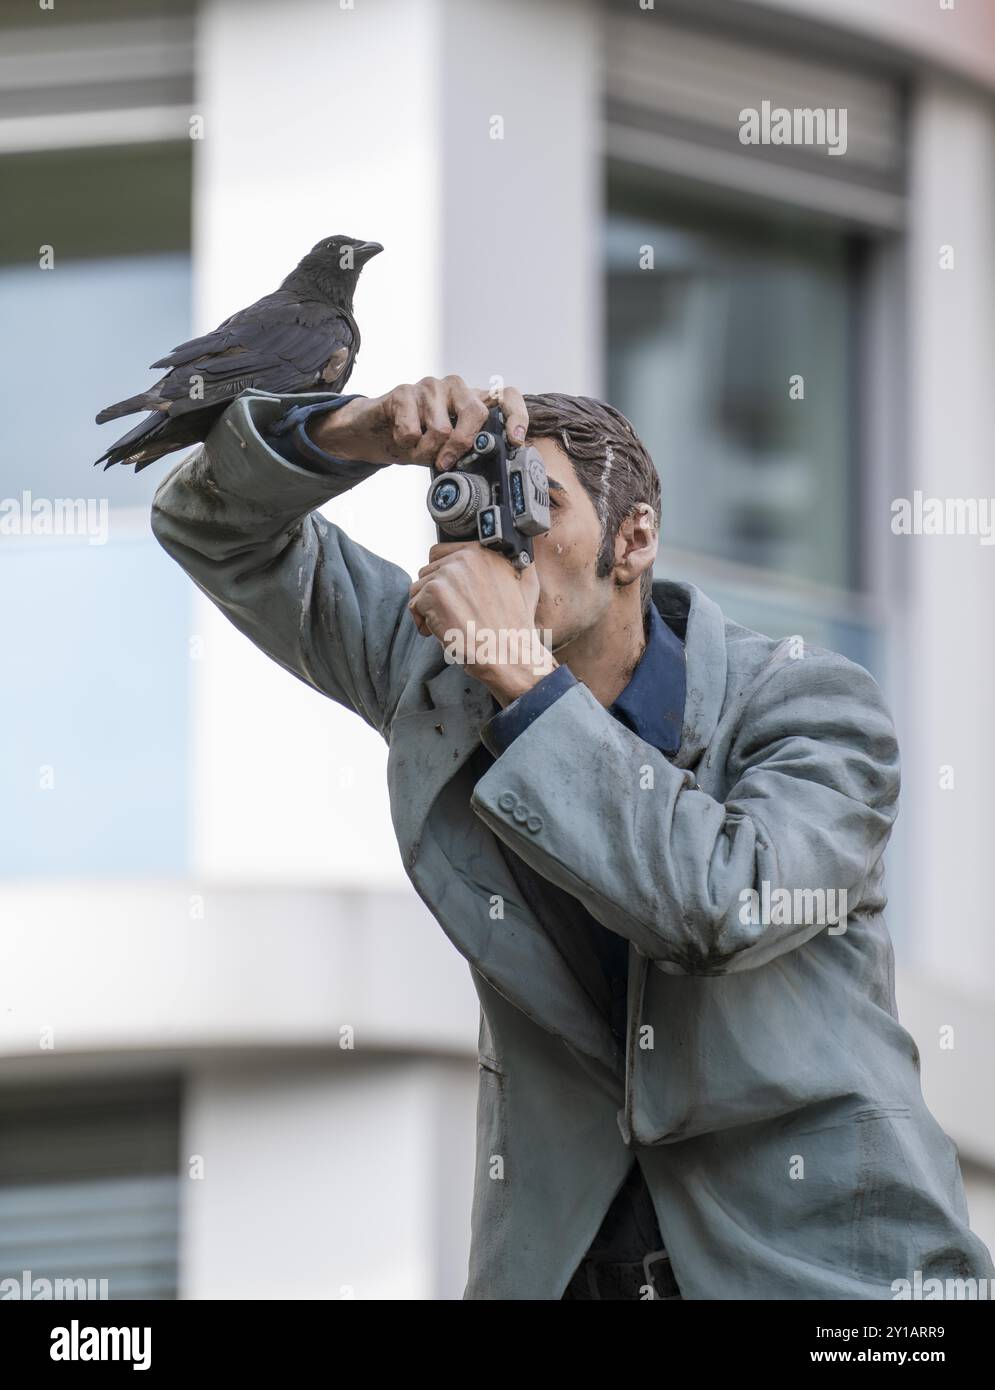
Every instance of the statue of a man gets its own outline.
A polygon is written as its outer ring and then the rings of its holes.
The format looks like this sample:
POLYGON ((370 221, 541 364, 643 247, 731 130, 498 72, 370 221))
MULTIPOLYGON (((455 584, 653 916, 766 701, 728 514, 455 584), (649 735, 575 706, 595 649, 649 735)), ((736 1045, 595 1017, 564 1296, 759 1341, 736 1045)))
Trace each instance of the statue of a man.
POLYGON ((389 798, 404 865, 418 892, 468 963, 480 1001, 477 1152, 467 1299, 658 1298, 727 1299, 891 1299, 898 1280, 993 1277, 991 1254, 970 1230, 957 1152, 922 1100, 917 1047, 897 1018, 881 858, 897 813, 900 777, 894 725, 873 677, 844 656, 790 639, 777 641, 731 622, 695 584, 653 579, 661 511, 658 473, 631 425, 611 406, 582 396, 501 394, 509 442, 535 444, 549 475, 550 531, 535 538, 534 563, 520 570, 474 540, 435 545, 416 579, 353 541, 315 509, 392 463, 448 468, 469 448, 494 399, 454 377, 399 387, 382 397, 241 395, 198 450, 159 485, 152 518, 157 539, 240 630, 291 673, 355 712, 389 742, 389 798))

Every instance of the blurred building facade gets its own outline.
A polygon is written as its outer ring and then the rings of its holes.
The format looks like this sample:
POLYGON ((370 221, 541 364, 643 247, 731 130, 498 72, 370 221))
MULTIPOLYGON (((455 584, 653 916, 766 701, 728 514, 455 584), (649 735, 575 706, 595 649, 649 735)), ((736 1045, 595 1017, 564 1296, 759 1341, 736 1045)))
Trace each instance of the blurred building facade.
MULTIPOLYGON (((146 362, 271 288, 317 237, 338 231, 382 240, 387 250, 364 274, 356 306, 365 341, 351 388, 371 395, 427 373, 605 396, 629 414, 661 468, 664 508, 660 573, 694 580, 742 623, 844 651, 877 674, 896 714, 903 754, 903 807, 887 857, 900 1016, 919 1044, 927 1100, 960 1149, 975 1229, 995 1243, 995 1118, 986 1062, 995 1041, 995 939, 988 902, 989 780, 995 772, 990 556, 975 536, 894 536, 892 498, 989 496, 995 333, 995 10, 984 0, 943 8, 932 0, 658 0, 652 4, 506 0, 204 0, 197 5, 62 0, 53 12, 0 5, 0 169, 7 207, 0 258, 8 409, 0 465, 0 497, 107 499, 107 535, 2 536, 0 577, 12 596, 0 705, 11 742, 0 815, 0 1273, 108 1278, 111 1297, 459 1298, 465 1278, 473 1152, 477 1006, 466 967, 407 884, 392 837, 384 779, 386 748, 358 719, 286 676, 225 623, 151 539, 147 505, 163 470, 88 472, 112 433, 90 423, 98 407, 142 386, 146 362), (847 109, 847 152, 740 144, 739 113, 762 105, 847 109)), ((432 540, 418 471, 388 470, 326 509, 352 536, 415 572, 432 540)))

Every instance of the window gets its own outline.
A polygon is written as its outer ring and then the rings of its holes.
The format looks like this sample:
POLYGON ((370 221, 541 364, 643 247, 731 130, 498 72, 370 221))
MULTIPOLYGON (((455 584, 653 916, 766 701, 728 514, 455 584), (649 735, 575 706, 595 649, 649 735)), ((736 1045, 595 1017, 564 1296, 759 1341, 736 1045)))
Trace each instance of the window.
POLYGON ((906 224, 904 142, 906 94, 902 79, 858 51, 827 53, 814 44, 775 44, 761 25, 708 26, 693 10, 633 12, 619 0, 606 0, 602 139, 605 156, 605 392, 632 419, 660 469, 663 495, 661 574, 685 578, 712 594, 731 618, 776 637, 799 634, 809 643, 838 650, 881 674, 885 631, 880 574, 864 567, 868 500, 888 461, 861 456, 870 438, 879 442, 892 422, 894 370, 879 352, 883 318, 890 249, 906 224), (741 112, 766 99, 774 107, 797 106, 799 90, 811 107, 848 111, 847 159, 833 159, 820 141, 785 147, 744 146, 739 139, 741 112))
POLYGON ((0 1096, 0 1297, 13 1297, 12 1279, 22 1298, 37 1280, 94 1281, 76 1285, 72 1298, 169 1299, 177 1298, 179 1183, 179 1082, 155 1077, 121 1083, 75 1082, 65 1085, 7 1087, 0 1096))
POLYGON ((190 334, 190 152, 189 143, 25 154, 0 158, 0 179, 6 209, 0 253, 0 295, 6 323, 18 326, 0 340, 0 370, 7 387, 0 492, 6 497, 26 486, 39 498, 107 497, 110 506, 147 507, 156 483, 154 468, 135 476, 131 470, 93 470, 93 461, 139 417, 97 426, 93 418, 101 407, 153 384, 147 365, 190 334), (52 269, 39 268, 43 247, 52 247, 52 269))
POLYGON ((607 223, 609 398, 632 418, 662 473, 664 538, 679 548, 838 588, 860 587, 859 560, 853 544, 854 482, 852 424, 857 408, 849 357, 854 333, 857 248, 844 236, 797 231, 669 206, 646 205, 639 214, 631 204, 613 207, 607 223))
POLYGON ((13 498, 22 532, 0 536, 0 584, 17 597, 5 637, 13 676, 0 691, 0 721, 16 734, 6 766, 11 792, 0 804, 0 874, 87 876, 182 873, 186 865, 187 669, 188 587, 164 560, 148 526, 149 503, 163 469, 94 469, 93 462, 135 419, 96 426, 96 411, 154 381, 147 365, 190 335, 190 244, 191 154, 188 141, 104 148, 26 152, 0 158, 6 215, 0 248, 0 295, 6 324, 17 326, 0 340, 0 368, 7 390, 0 467, 0 500, 13 498), (77 534, 25 534, 25 494, 41 506, 80 501, 87 521, 77 534), (54 268, 40 269, 40 247, 53 248, 54 268))

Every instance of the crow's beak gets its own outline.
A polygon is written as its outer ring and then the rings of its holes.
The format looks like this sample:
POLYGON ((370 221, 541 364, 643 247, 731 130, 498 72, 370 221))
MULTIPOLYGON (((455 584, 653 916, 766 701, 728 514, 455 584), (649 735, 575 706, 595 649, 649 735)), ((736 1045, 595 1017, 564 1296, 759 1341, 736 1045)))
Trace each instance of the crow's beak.
POLYGON ((370 241, 361 243, 354 247, 353 260, 361 265, 366 263, 370 259, 384 250, 382 244, 370 241))

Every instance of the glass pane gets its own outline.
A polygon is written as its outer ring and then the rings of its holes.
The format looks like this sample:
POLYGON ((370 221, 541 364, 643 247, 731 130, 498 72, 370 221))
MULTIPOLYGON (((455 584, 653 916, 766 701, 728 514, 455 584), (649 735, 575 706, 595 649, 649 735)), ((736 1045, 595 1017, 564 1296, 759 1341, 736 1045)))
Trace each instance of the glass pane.
POLYGON ((148 365, 190 335, 190 255, 170 253, 59 263, 50 272, 23 266, 0 266, 0 298, 5 322, 18 324, 17 333, 0 341, 0 370, 8 389, 0 462, 0 493, 17 496, 27 487, 36 499, 107 498, 110 506, 148 507, 163 468, 149 467, 136 476, 132 468, 94 469, 93 461, 142 417, 137 414, 99 426, 93 420, 99 409, 148 387, 163 373, 147 371, 148 365))
POLYGON ((186 869, 188 840, 187 757, 189 702, 188 638, 191 586, 150 535, 150 499, 166 467, 95 469, 92 462, 136 420, 95 425, 96 411, 156 380, 148 364, 190 335, 190 150, 184 145, 19 155, 0 160, 0 183, 12 209, 0 232, 0 310, 6 330, 0 342, 0 372, 7 388, 0 443, 0 585, 17 600, 9 606, 11 676, 0 690, 0 721, 12 733, 6 796, 0 797, 0 875, 96 876, 180 874, 186 869), (47 244, 54 250, 54 268, 41 269, 38 250, 47 244))
POLYGON ((86 877, 181 874, 186 870, 188 841, 187 758, 189 731, 189 582, 150 535, 116 536, 114 513, 110 514, 110 540, 105 546, 74 537, 3 539, 0 543, 0 589, 17 600, 8 604, 5 640, 11 659, 6 679, 0 685, 0 725, 8 734, 4 792, 0 797, 0 875, 86 877))
POLYGON ((148 507, 159 470, 93 469, 93 460, 138 421, 138 415, 97 427, 94 416, 106 405, 137 393, 161 376, 147 366, 191 334, 190 214, 192 165, 188 142, 12 155, 0 159, 0 183, 5 213, 0 226, 0 316, 6 330, 0 340, 0 366, 8 400, 0 431, 0 495, 10 497, 29 487, 36 498, 107 498, 112 506, 148 507))
POLYGON ((0 1297, 45 1297, 57 1297, 80 1299, 176 1299, 178 1279, 180 1083, 173 1077, 143 1076, 134 1081, 93 1082, 85 1080, 41 1086, 5 1087, 0 1094, 0 1297))
POLYGON ((855 248, 847 237, 739 220, 729 213, 636 204, 630 199, 617 201, 607 220, 607 381, 609 398, 631 419, 657 463, 663 483, 663 543, 841 589, 860 587, 851 527, 854 399, 851 368, 855 290, 855 248), (800 376, 803 399, 791 399, 791 380, 800 376), (652 248, 653 269, 639 267, 647 248, 652 248))

